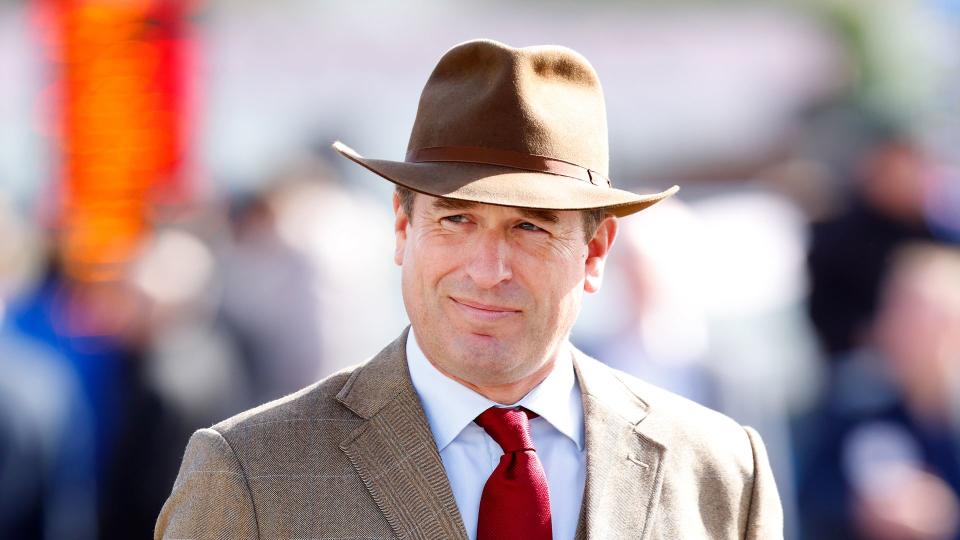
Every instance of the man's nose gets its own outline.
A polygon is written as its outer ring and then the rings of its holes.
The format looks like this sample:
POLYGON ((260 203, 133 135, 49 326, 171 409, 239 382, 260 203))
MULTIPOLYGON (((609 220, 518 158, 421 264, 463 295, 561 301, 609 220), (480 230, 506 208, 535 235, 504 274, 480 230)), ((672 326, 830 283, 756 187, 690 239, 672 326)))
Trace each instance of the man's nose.
POLYGON ((512 278, 512 272, 510 266, 510 247, 503 233, 498 231, 485 231, 479 233, 471 249, 471 253, 466 254, 469 258, 465 271, 478 287, 488 289, 512 278))

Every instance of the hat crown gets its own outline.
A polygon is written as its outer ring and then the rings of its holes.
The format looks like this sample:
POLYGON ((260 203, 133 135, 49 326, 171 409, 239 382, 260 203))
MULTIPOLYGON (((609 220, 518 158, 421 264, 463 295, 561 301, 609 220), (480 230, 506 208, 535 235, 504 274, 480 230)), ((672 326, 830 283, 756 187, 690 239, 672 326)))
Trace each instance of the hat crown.
POLYGON ((608 175, 608 145, 605 106, 601 87, 595 71, 586 59, 571 49, 559 46, 543 46, 516 48, 491 40, 474 40, 454 46, 442 56, 423 89, 407 152, 434 147, 479 147, 510 151, 562 160, 608 175))

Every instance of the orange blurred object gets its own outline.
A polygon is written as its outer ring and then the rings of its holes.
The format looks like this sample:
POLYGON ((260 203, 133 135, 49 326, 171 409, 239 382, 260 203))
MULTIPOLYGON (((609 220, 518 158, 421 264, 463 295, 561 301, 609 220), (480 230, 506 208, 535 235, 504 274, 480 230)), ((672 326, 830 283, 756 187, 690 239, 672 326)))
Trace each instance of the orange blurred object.
POLYGON ((84 282, 115 279, 132 256, 148 226, 150 213, 156 205, 177 205, 187 196, 183 178, 186 116, 185 87, 188 45, 185 36, 187 2, 180 0, 41 0, 39 7, 58 76, 55 93, 58 97, 55 114, 62 159, 57 194, 59 199, 57 224, 60 232, 60 253, 68 276, 84 282))

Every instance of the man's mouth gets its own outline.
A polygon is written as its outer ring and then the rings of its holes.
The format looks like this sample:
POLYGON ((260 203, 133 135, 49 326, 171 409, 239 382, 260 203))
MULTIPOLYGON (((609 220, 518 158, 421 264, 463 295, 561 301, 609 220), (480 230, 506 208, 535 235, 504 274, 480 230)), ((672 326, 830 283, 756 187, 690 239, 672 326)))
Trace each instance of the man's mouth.
POLYGON ((495 321, 514 316, 522 311, 511 306, 489 304, 465 298, 451 297, 450 298, 460 311, 470 317, 486 321, 495 321))

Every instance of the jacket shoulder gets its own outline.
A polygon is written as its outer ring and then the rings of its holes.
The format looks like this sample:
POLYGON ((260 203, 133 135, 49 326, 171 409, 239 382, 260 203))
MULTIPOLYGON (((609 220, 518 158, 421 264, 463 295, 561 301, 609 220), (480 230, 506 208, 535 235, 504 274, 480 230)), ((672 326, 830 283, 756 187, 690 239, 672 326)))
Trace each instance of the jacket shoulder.
POLYGON ((348 409, 337 402, 334 398, 352 375, 365 364, 361 363, 345 368, 290 394, 239 413, 216 424, 211 428, 222 433, 229 433, 261 424, 319 417, 348 417, 353 415, 348 409))
POLYGON ((729 416, 690 399, 620 371, 610 368, 618 379, 633 393, 646 403, 658 416, 664 416, 669 423, 675 426, 686 436, 691 437, 744 436, 743 426, 729 416))
POLYGON ((338 394, 373 362, 375 358, 356 366, 342 370, 294 393, 233 416, 207 429, 198 430, 191 439, 178 480, 167 503, 155 537, 200 538, 357 537, 379 537, 390 528, 384 518, 370 502, 368 492, 347 455, 339 446, 367 421, 338 398, 338 394), (349 524, 328 518, 339 513, 356 517, 349 524), (354 534, 344 530, 364 532, 354 534))
POLYGON ((650 383, 620 370, 609 366, 598 360, 578 351, 577 359, 579 364, 591 373, 599 372, 618 381, 646 410, 659 416, 665 416, 680 428, 690 428, 693 433, 734 432, 743 431, 742 425, 726 415, 680 395, 650 383))
POLYGON ((286 432, 296 428, 297 424, 308 423, 323 423, 358 422, 362 420, 334 398, 353 374, 366 363, 361 363, 334 373, 308 386, 288 395, 239 413, 212 426, 212 430, 217 432, 233 444, 235 440, 241 443, 245 439, 262 437, 273 431, 286 432))
POLYGON ((753 445, 746 428, 728 416, 689 399, 606 365, 584 354, 580 362, 589 364, 591 371, 600 370, 619 383, 645 411, 646 415, 638 427, 652 439, 670 450, 675 457, 684 457, 704 463, 716 462, 730 473, 742 478, 751 476, 753 471, 753 445))
POLYGON ((782 508, 764 444, 754 429, 744 426, 727 416, 679 395, 589 359, 591 370, 601 370, 620 383, 607 379, 609 385, 621 385, 645 413, 634 429, 638 434, 660 447, 663 453, 663 491, 670 494, 671 504, 662 507, 665 531, 679 520, 694 523, 702 519, 703 537, 738 537, 750 539, 783 538, 782 508), (686 506, 686 502, 710 500, 710 511, 704 513, 699 505, 686 506))
POLYGON ((242 468, 229 444, 219 433, 210 429, 196 430, 190 439, 170 496, 162 507, 155 526, 154 538, 222 538, 251 539, 259 537, 253 501, 247 479, 242 468))
POLYGON ((404 351, 408 330, 404 330, 398 338, 386 346, 377 354, 363 362, 340 370, 296 392, 240 413, 211 427, 229 440, 245 432, 252 431, 267 434, 272 430, 289 431, 298 423, 312 423, 318 426, 333 426, 339 423, 358 423, 372 415, 373 402, 380 403, 390 400, 405 376, 406 364, 404 351), (359 398, 351 399, 348 391, 358 388, 359 398))

